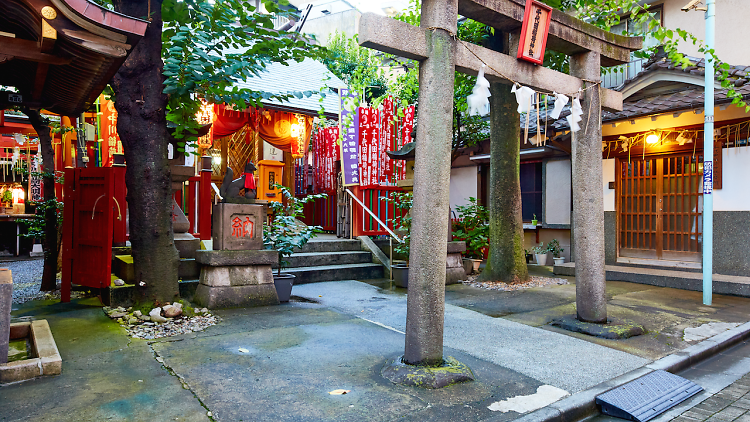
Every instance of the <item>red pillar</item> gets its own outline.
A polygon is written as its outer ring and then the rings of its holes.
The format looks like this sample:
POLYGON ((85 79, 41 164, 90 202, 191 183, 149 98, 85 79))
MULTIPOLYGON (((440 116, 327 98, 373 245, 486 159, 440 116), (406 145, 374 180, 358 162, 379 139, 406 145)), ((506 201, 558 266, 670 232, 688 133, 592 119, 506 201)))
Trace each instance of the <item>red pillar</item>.
POLYGON ((198 228, 199 234, 199 238, 202 240, 207 240, 211 239, 211 212, 212 208, 211 197, 211 184, 212 168, 211 164, 212 158, 209 156, 202 156, 202 167, 200 175, 199 196, 199 208, 198 212, 199 224, 198 228))

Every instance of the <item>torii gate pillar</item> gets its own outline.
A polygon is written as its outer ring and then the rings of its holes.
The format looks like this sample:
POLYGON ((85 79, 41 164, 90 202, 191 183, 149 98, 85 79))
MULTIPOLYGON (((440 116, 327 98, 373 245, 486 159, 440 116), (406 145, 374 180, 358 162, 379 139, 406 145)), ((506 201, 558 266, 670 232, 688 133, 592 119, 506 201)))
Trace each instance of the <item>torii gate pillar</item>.
MULTIPOLYGON (((585 89, 582 96, 584 110, 580 131, 572 133, 572 170, 574 243, 576 248, 576 264, 575 268, 576 286, 576 306, 578 319, 585 322, 606 323, 607 319, 605 288, 605 274, 604 221, 601 146, 601 105, 600 90, 598 86, 591 89, 585 89)), ((570 74, 584 81, 600 81, 600 53, 588 52, 570 56, 570 74)))
POLYGON ((420 63, 419 115, 415 158, 411 240, 409 262, 408 301, 404 361, 413 365, 440 365, 443 361, 443 345, 446 249, 449 222, 444 211, 449 209, 449 194, 453 97, 455 69, 455 58, 453 36, 457 30, 458 0, 423 0, 421 8, 421 28, 435 28, 427 32, 428 58, 420 63))

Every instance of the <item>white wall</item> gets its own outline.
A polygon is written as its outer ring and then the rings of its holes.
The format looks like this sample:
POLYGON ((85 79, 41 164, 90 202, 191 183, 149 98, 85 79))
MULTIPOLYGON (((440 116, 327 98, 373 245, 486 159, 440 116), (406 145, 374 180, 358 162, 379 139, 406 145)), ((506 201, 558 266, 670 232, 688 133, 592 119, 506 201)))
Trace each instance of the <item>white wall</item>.
MULTIPOLYGON (((719 0, 715 2, 716 14, 716 53, 721 60, 732 65, 750 65, 750 49, 742 47, 750 37, 750 26, 746 23, 750 17, 749 0, 719 0)), ((698 11, 683 12, 679 9, 687 4, 690 0, 666 0, 662 1, 649 2, 650 5, 663 3, 664 7, 663 22, 664 26, 670 29, 680 28, 689 31, 701 40, 705 39, 705 25, 704 12, 698 11)), ((682 53, 697 57, 703 56, 691 42, 680 42, 678 48, 682 53)))
POLYGON ((722 189, 714 190, 714 211, 750 211, 750 188, 748 188, 748 180, 750 180, 750 147, 734 148, 722 149, 722 189))
POLYGON ((562 160, 549 161, 546 163, 545 190, 545 206, 544 224, 570 224, 571 204, 571 161, 568 159, 562 160))
POLYGON ((451 168, 450 187, 450 205, 452 210, 455 211, 457 205, 464 205, 468 204, 468 198, 471 197, 477 198, 477 176, 478 166, 469 166, 465 167, 451 168))
POLYGON ((616 211, 615 206, 615 189, 608 189, 609 182, 615 182, 615 159, 605 159, 602 161, 603 175, 603 193, 604 211, 616 211))

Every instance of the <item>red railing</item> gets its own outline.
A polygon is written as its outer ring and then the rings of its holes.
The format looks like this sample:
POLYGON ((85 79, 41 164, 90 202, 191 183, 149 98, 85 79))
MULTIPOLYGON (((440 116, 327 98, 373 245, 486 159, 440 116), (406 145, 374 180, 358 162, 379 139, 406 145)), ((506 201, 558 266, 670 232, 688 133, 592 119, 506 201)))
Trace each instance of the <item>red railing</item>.
POLYGON ((336 205, 337 201, 336 194, 334 193, 325 198, 304 204, 304 218, 301 219, 305 224, 321 226, 323 230, 330 231, 336 231, 336 205))
MULTIPOLYGON (((402 188, 394 186, 383 186, 376 188, 371 188, 363 189, 355 186, 351 188, 352 193, 367 207, 391 230, 395 232, 395 218, 404 214, 402 211, 396 208, 393 202, 385 200, 387 198, 392 198, 395 192, 403 192, 402 188)), ((371 216, 355 202, 353 202, 353 220, 352 224, 353 232, 353 236, 368 235, 368 236, 379 235, 388 235, 388 232, 371 216)))
POLYGON ((202 240, 207 240, 211 239, 211 207, 212 209, 211 181, 212 169, 202 170, 199 176, 195 176, 188 179, 187 196, 187 206, 182 209, 187 211, 187 217, 190 224, 190 231, 196 237, 202 240))

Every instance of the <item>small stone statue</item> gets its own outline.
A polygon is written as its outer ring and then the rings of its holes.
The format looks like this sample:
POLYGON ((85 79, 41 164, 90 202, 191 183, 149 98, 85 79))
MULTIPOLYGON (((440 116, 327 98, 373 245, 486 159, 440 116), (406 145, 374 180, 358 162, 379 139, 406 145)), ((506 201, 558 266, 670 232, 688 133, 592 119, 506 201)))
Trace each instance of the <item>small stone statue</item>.
POLYGON ((244 203, 253 202, 257 195, 257 191, 253 174, 256 169, 256 166, 249 159, 244 169, 244 174, 240 177, 233 180, 233 173, 232 169, 228 167, 220 191, 222 198, 222 202, 237 203, 244 203), (240 195, 240 189, 245 189, 244 197, 240 195))

